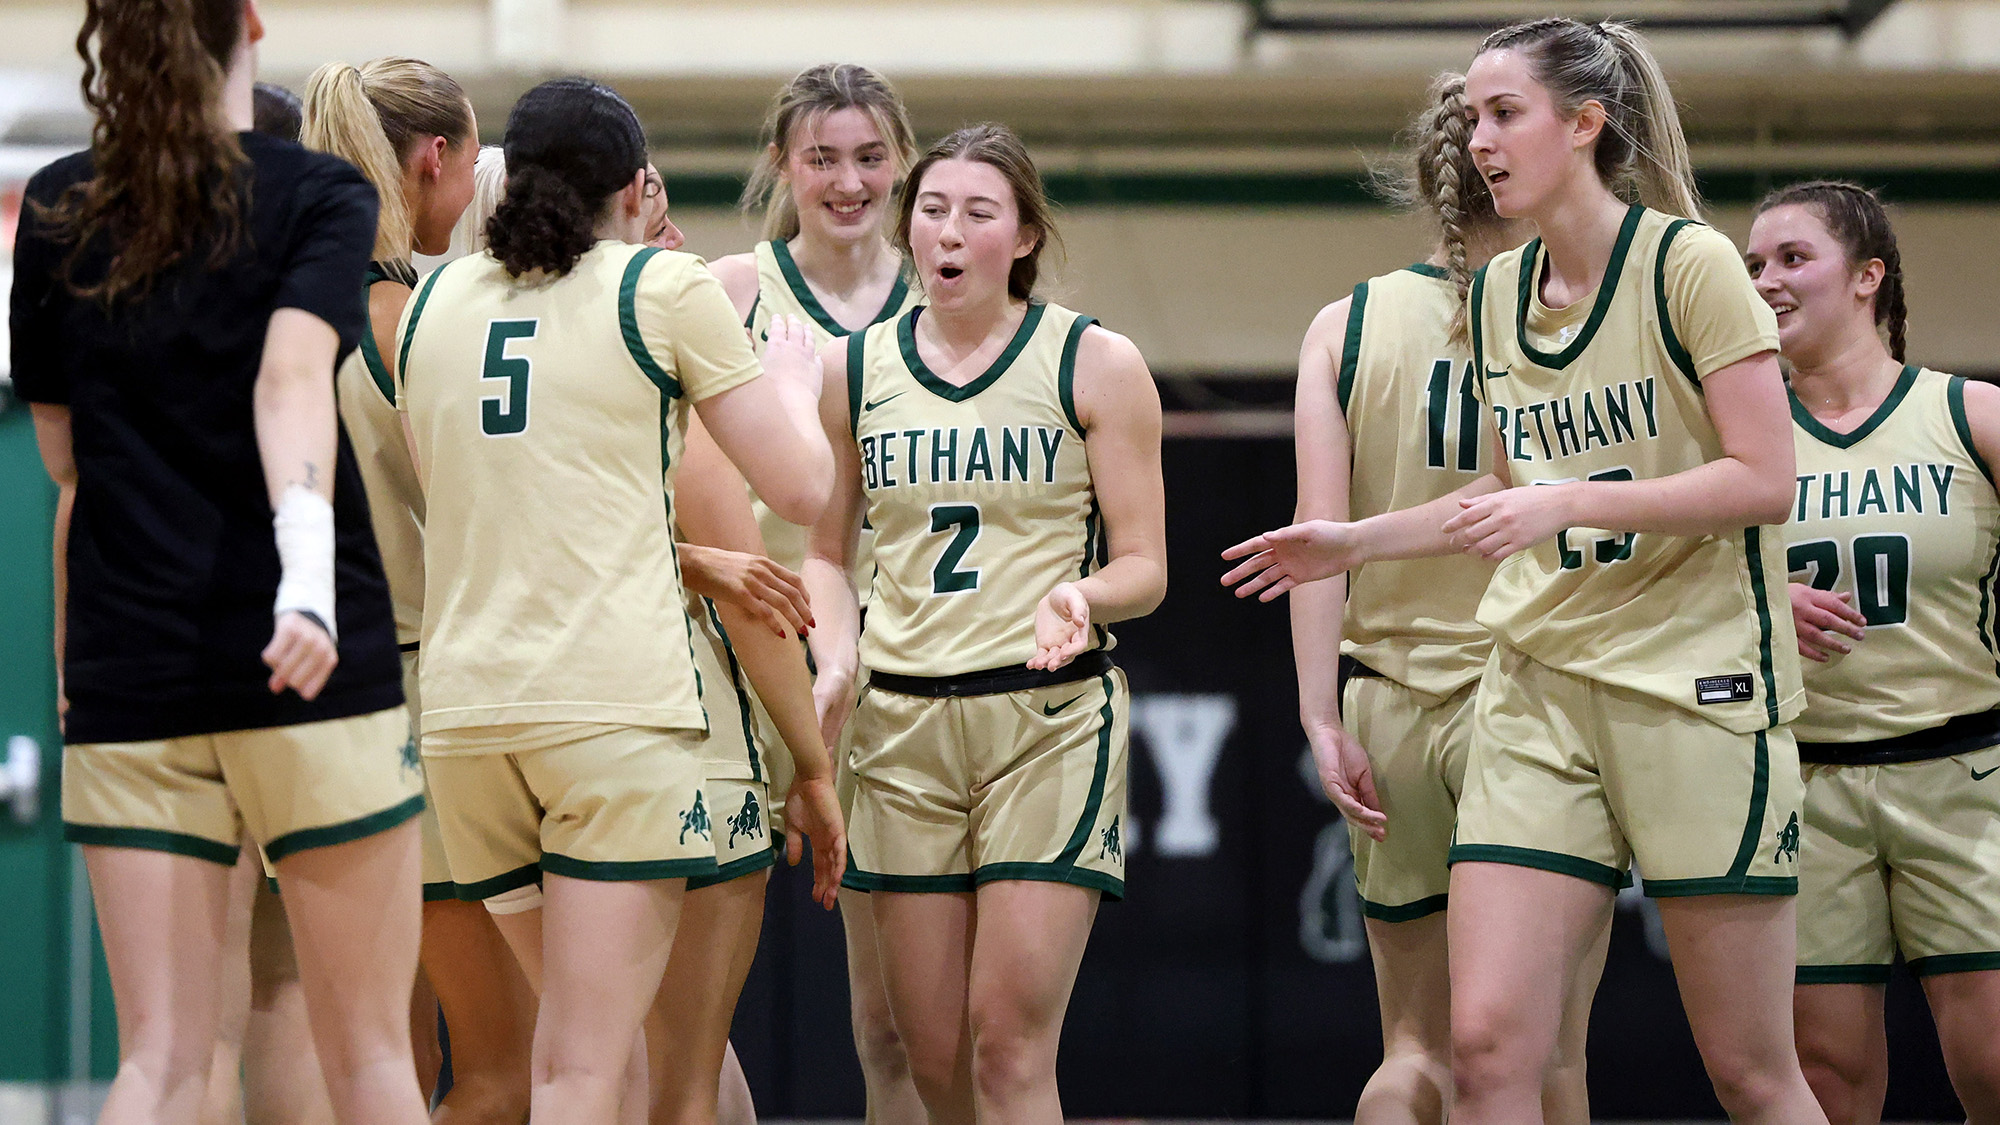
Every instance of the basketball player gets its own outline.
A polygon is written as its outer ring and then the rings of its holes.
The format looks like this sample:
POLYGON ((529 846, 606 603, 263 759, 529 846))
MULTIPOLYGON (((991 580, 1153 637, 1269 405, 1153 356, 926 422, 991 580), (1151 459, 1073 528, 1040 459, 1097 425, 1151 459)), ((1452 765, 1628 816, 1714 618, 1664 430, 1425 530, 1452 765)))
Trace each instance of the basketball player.
POLYGON ((251 131, 260 12, 245 0, 203 0, 171 5, 89 2, 78 42, 96 126, 92 150, 58 160, 31 179, 16 251, 11 309, 14 389, 33 409, 43 460, 63 490, 57 526, 57 653, 68 706, 63 784, 65 837, 83 846, 118 1010, 120 1063, 99 1120, 114 1125, 195 1121, 216 1039, 227 883, 246 833, 273 859, 296 933, 300 973, 334 1112, 340 1122, 415 1125, 427 1120, 416 1082, 406 1018, 417 956, 420 774, 411 761, 390 604, 354 461, 335 414, 334 369, 368 327, 358 292, 376 227, 375 191, 348 164, 251 131))
POLYGON ((1089 318, 1034 298, 1041 251, 1056 236, 1040 178, 1021 141, 1005 126, 979 125, 956 131, 919 159, 902 191, 896 234, 925 290, 926 306, 823 347, 821 415, 838 460, 835 496, 815 533, 805 576, 813 597, 820 697, 844 715, 862 666, 870 678, 848 720, 856 781, 847 885, 869 891, 888 1003, 931 1120, 1060 1120, 1054 1065, 1061 1021, 1100 896, 1122 896, 1128 693, 1104 626, 1152 611, 1165 593, 1159 398, 1138 350, 1089 318), (864 516, 877 529, 875 589, 861 636, 848 568, 864 516))
POLYGON ((1745 256, 1752 278, 1777 315, 1781 349, 1790 363, 1799 492, 1788 532, 1791 600, 1805 664, 1806 712, 1795 724, 1807 787, 1801 827, 1796 1032, 1804 1070, 1831 1122, 1879 1123, 1888 1080, 1883 994, 1897 952, 1924 985, 1952 1082, 1972 1122, 2000 1122, 2000 1060, 1993 1048, 1992 1013, 2000 1009, 2000 868, 1985 857, 2000 824, 2000 794, 1983 781, 2000 763, 2000 675, 1993 635, 1993 569, 2000 552, 2000 512, 1990 468, 2000 456, 2000 389, 1905 364, 1906 312, 1899 250, 1888 215, 1876 195, 1852 183, 1816 181, 1780 189, 1760 202, 1745 256))
POLYGON ((1802 707, 1794 633, 1782 606, 1781 522, 1792 506, 1793 476, 1772 314, 1732 266, 1735 248, 1700 222, 1687 151, 1670 91, 1643 38, 1623 24, 1547 19, 1505 28, 1486 39, 1468 74, 1472 153, 1502 216, 1535 221, 1541 238, 1494 258, 1472 284, 1470 311, 1477 395, 1495 417, 1496 472, 1449 498, 1356 524, 1306 523, 1232 547, 1229 557, 1252 557, 1224 579, 1268 594, 1369 561, 1467 550, 1501 562, 1478 613, 1497 640, 1474 705, 1472 759, 1458 810, 1449 913, 1455 1123, 1542 1121, 1541 1078, 1556 1045, 1567 995, 1634 859, 1660 909, 1687 1014, 1720 1102, 1738 1120, 1821 1122, 1791 1045, 1790 992, 1797 854, 1790 825, 1802 798, 1789 722, 1802 707))
MULTIPOLYGON (((1446 950, 1447 854, 1464 779, 1474 691, 1493 644, 1474 616, 1494 567, 1483 558, 1455 557, 1383 563, 1293 591, 1291 609, 1302 718, 1326 792, 1347 819, 1381 1010, 1385 1055, 1354 1111, 1358 1122, 1443 1122, 1450 1106, 1450 1002, 1446 950)), ((1497 252, 1527 240, 1522 226, 1499 218, 1471 160, 1463 76, 1445 73, 1432 86, 1429 105, 1412 126, 1407 170, 1380 178, 1397 203, 1432 216, 1447 237, 1428 260, 1367 281, 1319 313, 1302 346, 1296 410, 1300 520, 1362 518, 1436 500, 1491 471, 1492 448, 1482 410, 1472 396, 1473 371, 1463 305, 1472 272, 1497 252)), ((1583 1035, 1609 932, 1604 932, 1583 965, 1542 1098, 1550 1121, 1587 1122, 1583 1035)))
MULTIPOLYGON (((914 135, 903 100, 884 78, 864 66, 826 63, 801 71, 778 92, 765 119, 762 150, 741 201, 746 209, 762 210, 765 239, 751 253, 720 258, 711 265, 754 338, 761 339, 773 317, 790 314, 808 325, 817 346, 903 314, 920 299, 920 291, 907 283, 902 255, 888 242, 896 189, 915 157, 914 135)), ((841 916, 847 944, 851 1023, 864 1080, 868 1125, 923 1125, 923 1109, 909 1075, 909 1063, 888 1012, 876 961, 874 931, 867 892, 842 887, 841 916)), ((778 565, 795 573, 803 569, 808 529, 777 519, 761 501, 754 504, 766 549, 778 565)), ((871 531, 864 529, 852 574, 864 605, 872 582, 871 531)), ((852 780, 844 751, 836 759, 843 809, 851 808, 852 780)), ((780 745, 769 762, 779 786, 790 768, 780 745)))
MULTIPOLYGON (((673 494, 660 489, 681 448, 687 401, 696 405, 719 445, 782 516, 810 520, 825 502, 830 461, 820 435, 809 431, 817 388, 804 329, 780 320, 766 355, 767 381, 716 282, 693 257, 640 245, 647 233, 645 138, 630 107, 610 89, 578 78, 542 83, 516 103, 506 130, 507 194, 488 229, 488 250, 437 269, 411 300, 399 332, 399 400, 409 415, 427 507, 423 742, 455 882, 472 897, 492 898, 543 886, 544 910, 496 917, 542 995, 535 1040, 532 1115, 537 1122, 603 1122, 616 1118, 640 1024, 668 960, 687 878, 717 871, 699 742, 706 726, 673 544, 673 494)), ((837 842, 840 824, 829 795, 809 833, 837 842)), ((831 899, 834 859, 814 850, 824 898, 831 899)))

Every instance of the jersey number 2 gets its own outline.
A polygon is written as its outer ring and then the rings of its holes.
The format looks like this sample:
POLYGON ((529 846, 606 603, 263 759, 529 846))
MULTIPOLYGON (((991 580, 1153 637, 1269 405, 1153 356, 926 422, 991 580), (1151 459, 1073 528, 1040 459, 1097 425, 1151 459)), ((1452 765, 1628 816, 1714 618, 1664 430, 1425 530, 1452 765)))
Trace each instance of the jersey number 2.
MULTIPOLYGON (((1896 625, 1907 621, 1911 558, 1908 538, 1894 533, 1856 536, 1849 550, 1853 565, 1856 602, 1868 626, 1896 625)), ((1794 574, 1807 571, 1807 583, 1817 590, 1834 590, 1842 574, 1841 544, 1832 538, 1791 544, 1787 552, 1787 567, 1794 574)))
POLYGON ((508 342, 517 339, 533 339, 538 327, 538 319, 496 320, 489 323, 481 380, 506 380, 507 387, 503 398, 486 397, 481 399, 481 424, 483 433, 490 436, 507 436, 524 432, 528 424, 528 396, 531 362, 527 357, 506 355, 508 342))
POLYGON ((954 536, 944 547, 933 569, 933 594, 951 594, 979 589, 980 568, 958 569, 960 563, 979 535, 981 527, 981 510, 976 504, 938 504, 930 507, 931 529, 933 533, 952 531, 954 536))

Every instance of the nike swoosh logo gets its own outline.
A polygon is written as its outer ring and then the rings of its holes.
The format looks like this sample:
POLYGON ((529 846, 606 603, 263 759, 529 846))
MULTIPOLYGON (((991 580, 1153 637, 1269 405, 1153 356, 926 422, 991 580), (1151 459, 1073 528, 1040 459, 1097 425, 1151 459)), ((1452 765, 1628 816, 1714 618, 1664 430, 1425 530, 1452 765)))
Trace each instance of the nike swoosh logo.
POLYGON ((896 393, 879 400, 865 403, 863 407, 864 412, 871 411, 907 393, 907 391, 896 393))
POLYGON ((1984 771, 1976 770, 1971 770, 1971 776, 1972 780, 1977 781, 1982 780, 1987 777, 2000 770, 2000 766, 1995 766, 1984 771))
POLYGON ((1046 704, 1043 707, 1044 714, 1048 716, 1053 716, 1085 697, 1081 694, 1063 703, 1053 706, 1046 704))
POLYGON ((1484 378, 1489 380, 1499 378, 1506 377, 1510 374, 1508 369, 1489 369, 1484 370, 1484 378))

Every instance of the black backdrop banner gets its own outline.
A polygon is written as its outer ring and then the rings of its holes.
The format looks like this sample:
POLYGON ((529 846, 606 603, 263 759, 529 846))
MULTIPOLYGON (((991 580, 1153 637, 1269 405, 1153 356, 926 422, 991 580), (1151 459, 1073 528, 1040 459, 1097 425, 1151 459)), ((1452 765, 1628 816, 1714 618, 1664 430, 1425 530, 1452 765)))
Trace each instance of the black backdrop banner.
MULTIPOLYGON (((1066 1021, 1059 1069, 1065 1109, 1073 1117, 1347 1118, 1381 1054, 1378 1011, 1345 827, 1318 788, 1299 728, 1285 605, 1239 602, 1218 585, 1223 547, 1289 521, 1294 495, 1290 441, 1175 439, 1165 445, 1171 581, 1166 603, 1152 617, 1120 625, 1118 655, 1134 691, 1127 901, 1101 909, 1066 1021)), ((850 1034, 843 940, 838 918, 807 903, 805 878, 782 867, 772 886, 763 942, 737 1014, 734 1041, 764 1116, 860 1117, 864 1099, 850 1034)), ((1721 1118, 1680 1007, 1657 918, 1641 896, 1623 894, 1588 1043, 1592 1108, 1597 1118, 1721 1118)), ((1900 969, 1890 991, 1891 1119, 1960 1120, 1920 991, 1900 969)))

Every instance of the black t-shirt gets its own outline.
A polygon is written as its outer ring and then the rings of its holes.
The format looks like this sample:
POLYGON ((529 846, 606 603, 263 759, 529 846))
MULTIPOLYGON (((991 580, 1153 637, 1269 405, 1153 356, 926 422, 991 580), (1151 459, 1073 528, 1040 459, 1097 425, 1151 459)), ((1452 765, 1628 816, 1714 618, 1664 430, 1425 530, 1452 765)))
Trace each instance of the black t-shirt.
MULTIPOLYGON (((27 206, 17 234, 12 309, 12 376, 20 399, 70 407, 77 485, 69 540, 65 685, 71 706, 66 735, 74 743, 146 740, 322 721, 395 707, 403 699, 391 607, 354 456, 342 430, 333 472, 339 665, 317 700, 269 692, 261 652, 273 634, 272 608, 280 571, 251 407, 268 321, 278 307, 305 309, 336 329, 343 358, 369 326, 362 277, 374 240, 378 204, 372 186, 347 163, 281 140, 243 132, 244 236, 225 268, 211 269, 207 244, 155 277, 147 294, 112 305, 74 296, 56 277, 69 246, 56 243, 27 206)), ((30 180, 25 197, 46 204, 93 173, 89 152, 51 163, 30 180)), ((86 284, 101 276, 109 259, 101 238, 84 250, 75 277, 86 284)))

